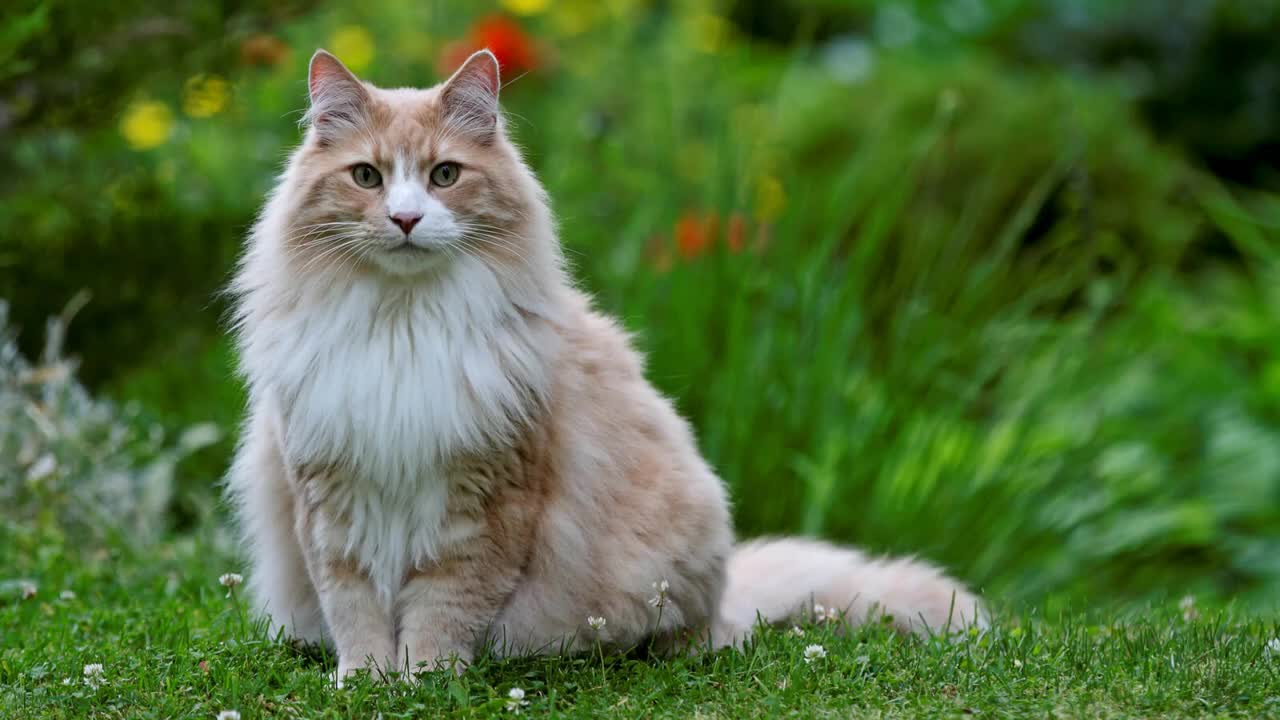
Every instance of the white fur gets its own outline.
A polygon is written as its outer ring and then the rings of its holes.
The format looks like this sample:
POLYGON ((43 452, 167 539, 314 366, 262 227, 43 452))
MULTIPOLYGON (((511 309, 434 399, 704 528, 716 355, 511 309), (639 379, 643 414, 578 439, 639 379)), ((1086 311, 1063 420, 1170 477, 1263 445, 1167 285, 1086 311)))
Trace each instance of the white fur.
POLYGON ((870 558, 859 550, 802 538, 784 538, 754 541, 737 546, 726 567, 727 582, 712 637, 716 646, 737 645, 750 635, 755 623, 779 624, 813 617, 815 606, 854 625, 881 615, 890 616, 897 627, 918 632, 946 633, 974 624, 984 628, 988 621, 975 596, 928 563, 912 558, 870 558))
POLYGON ((434 560, 447 534, 466 534, 466 528, 446 528, 443 520, 448 482, 441 462, 461 451, 478 448, 512 430, 512 425, 546 389, 550 379, 534 337, 526 323, 514 321, 515 307, 484 263, 462 256, 451 261, 449 271, 402 286, 389 285, 387 278, 358 276, 335 288, 333 277, 297 278, 300 295, 291 309, 265 312, 258 322, 242 324, 242 363, 254 394, 268 394, 283 416, 282 440, 286 466, 336 466, 344 477, 334 498, 351 517, 350 531, 317 540, 340 547, 368 570, 381 596, 390 599, 409 566, 434 560))
POLYGON ((390 177, 385 179, 387 186, 385 206, 388 219, 385 232, 391 243, 404 243, 402 250, 374 252, 371 257, 382 270, 396 276, 412 276, 439 266, 451 248, 462 237, 462 231, 453 214, 437 199, 431 195, 416 174, 414 160, 401 154, 395 159, 390 177), (390 218, 401 213, 420 215, 421 219, 406 236, 400 228, 392 224, 390 218))

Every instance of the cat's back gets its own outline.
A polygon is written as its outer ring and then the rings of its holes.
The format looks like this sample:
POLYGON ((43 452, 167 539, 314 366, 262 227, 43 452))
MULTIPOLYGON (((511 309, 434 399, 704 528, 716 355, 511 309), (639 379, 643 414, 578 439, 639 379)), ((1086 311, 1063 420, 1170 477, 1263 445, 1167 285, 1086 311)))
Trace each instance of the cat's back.
MULTIPOLYGON (((566 583, 627 590, 631 597, 651 593, 651 583, 662 578, 700 586, 694 594, 685 589, 685 597, 718 598, 719 566, 732 544, 727 499, 722 482, 701 459, 689 425, 675 411, 673 405, 646 380, 639 355, 617 321, 592 309, 581 296, 575 298, 559 330, 563 338, 562 362, 557 364, 549 411, 559 473, 541 526, 545 552, 538 555, 548 571, 564 574, 566 583), (555 558, 586 557, 587 561, 561 566, 555 558), (691 566, 680 569, 669 564, 676 557, 691 566), (594 539, 589 548, 580 542, 586 536, 594 539)), ((710 610, 698 608, 694 615, 710 610)))

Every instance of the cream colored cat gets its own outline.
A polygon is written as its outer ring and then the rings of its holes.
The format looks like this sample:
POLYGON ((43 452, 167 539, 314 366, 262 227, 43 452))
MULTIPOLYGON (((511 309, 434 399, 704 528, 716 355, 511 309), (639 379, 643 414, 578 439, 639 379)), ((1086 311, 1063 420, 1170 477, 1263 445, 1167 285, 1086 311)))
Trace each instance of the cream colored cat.
POLYGON ((735 545, 724 486, 699 455, 688 426, 644 378, 641 360, 615 322, 596 312, 566 276, 546 195, 507 138, 498 103, 498 64, 489 52, 476 53, 448 82, 429 89, 378 89, 355 78, 337 59, 321 50, 311 60, 308 130, 254 228, 236 280, 237 336, 252 408, 228 483, 253 562, 249 582, 257 607, 288 635, 336 647, 339 679, 364 666, 415 670, 465 666, 486 643, 498 654, 555 652, 700 638, 718 647, 742 641, 758 618, 783 623, 819 604, 860 621, 879 608, 904 629, 941 628, 974 619, 978 602, 965 588, 926 564, 910 560, 870 560, 857 551, 796 539, 735 545))

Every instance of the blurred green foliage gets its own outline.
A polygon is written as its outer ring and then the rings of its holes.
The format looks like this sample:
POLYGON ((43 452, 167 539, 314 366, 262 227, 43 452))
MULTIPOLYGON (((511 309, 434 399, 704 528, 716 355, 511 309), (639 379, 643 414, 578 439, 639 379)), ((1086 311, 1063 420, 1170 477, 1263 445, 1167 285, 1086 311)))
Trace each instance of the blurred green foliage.
MULTIPOLYGON (((1230 84, 1207 87, 1217 68, 1273 66, 1274 50, 1231 41, 1275 21, 1274 12, 1238 22, 1240 2, 1204 0, 1164 25, 1135 22, 1147 6, 1011 0, 928 2, 543 2, 504 2, 537 56, 503 91, 515 134, 552 195, 570 258, 583 284, 640 336, 652 378, 696 424, 704 451, 731 485, 741 532, 809 532, 932 557, 1002 597, 1120 599, 1193 590, 1265 604, 1280 588, 1280 200, 1270 183, 1274 157, 1257 151, 1280 138, 1269 107, 1236 100, 1230 84), (1175 72, 1155 35, 1193 37, 1193 69, 1175 72), (1240 132, 1212 147, 1204 127, 1240 132)), ((427 85, 441 77, 440 57, 495 7, 441 1, 348 7, 326 4, 302 14, 181 4, 171 13, 193 28, 183 51, 101 73, 76 91, 77 103, 102 112, 14 114, 1 152, 13 171, 0 184, 0 296, 10 298, 30 349, 38 323, 83 286, 95 294, 69 335, 91 384, 142 404, 144 415, 178 427, 213 419, 228 440, 185 461, 170 505, 175 525, 204 522, 242 407, 215 295, 295 133, 307 56, 323 44, 379 85, 427 85), (213 28, 227 17, 251 17, 221 34, 213 28)), ((73 63, 46 76, 42 54, 77 45, 40 39, 59 31, 57 5, 35 5, 0 37, 0 102, 11 108, 23 83, 80 72, 73 63)), ((111 16, 125 26, 149 16, 126 8, 111 16)))
POLYGON ((165 4, 137 1, 99 3, 58 0, 21 0, 6 7, 0 28, 0 135, 0 160, 11 170, 0 178, 0 297, 12 299, 12 319, 24 329, 23 346, 30 350, 40 341, 30 333, 80 289, 90 289, 94 299, 72 331, 72 346, 84 355, 84 375, 95 384, 139 362, 138 352, 173 336, 207 335, 217 327, 204 313, 234 254, 235 226, 243 227, 255 202, 243 193, 243 177, 226 156, 223 168, 210 168, 200 157, 228 149, 205 144, 198 128, 175 122, 176 106, 190 111, 188 80, 204 73, 225 73, 254 58, 245 53, 245 42, 299 12, 304 2, 186 0, 165 4), (122 134, 126 108, 157 102, 153 125, 172 124, 155 152, 136 153, 122 134))

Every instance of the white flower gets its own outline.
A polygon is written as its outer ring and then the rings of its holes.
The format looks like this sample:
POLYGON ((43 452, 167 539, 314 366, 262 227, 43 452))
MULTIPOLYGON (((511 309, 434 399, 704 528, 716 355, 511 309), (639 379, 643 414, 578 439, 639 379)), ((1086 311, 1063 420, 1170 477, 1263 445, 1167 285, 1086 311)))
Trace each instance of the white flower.
POLYGON ((821 604, 817 604, 815 603, 813 607, 814 622, 819 624, 828 621, 831 617, 830 611, 826 607, 821 604))
POLYGON ((64 678, 62 681, 62 685, 67 686, 71 685, 73 682, 72 678, 68 677, 69 678, 64 678))
POLYGON ((1274 638, 1267 642, 1265 649, 1265 653, 1269 656, 1275 658, 1280 658, 1280 638, 1274 638))
POLYGON ((793 636, 798 637, 803 637, 805 634, 804 630, 798 626, 793 626, 790 632, 793 636))
POLYGON ((603 617, 588 616, 587 623, 594 631, 601 631, 607 624, 607 619, 603 617))
POLYGON ((1196 606, 1195 598, 1191 595, 1187 595, 1180 601, 1179 606, 1182 612, 1185 621, 1190 622, 1196 620, 1199 616, 1196 606))
POLYGON ((524 690, 518 687, 512 687, 508 694, 508 699, 506 705, 506 710, 514 712, 518 712, 522 706, 528 705, 528 701, 525 698, 525 694, 524 690))
POLYGON ((218 713, 216 717, 217 720, 241 720, 240 712, 233 710, 225 710, 218 713))
POLYGON ((1020 669, 1024 666, 1022 661, 1018 659, 1014 659, 1013 662, 1014 667, 1020 669))
POLYGON ((243 583, 243 576, 237 573, 225 573, 219 577, 219 583, 224 587, 228 588, 228 593, 226 597, 231 597, 235 587, 243 583))
POLYGON ((73 591, 69 590, 63 590, 59 596, 60 600, 68 602, 76 600, 76 595, 73 591))
POLYGON ((86 683, 92 687, 96 687, 104 681, 104 668, 102 664, 98 663, 86 664, 83 668, 83 673, 86 683))
POLYGON ((33 582, 25 580, 19 582, 19 587, 22 599, 24 600, 33 598, 38 593, 38 586, 33 582))
POLYGON ((825 659, 827 655, 825 648, 821 645, 813 644, 806 647, 804 653, 804 662, 809 665, 818 660, 825 659))
POLYGON ((653 583, 652 586, 656 594, 649 600, 649 604, 658 608, 665 606, 668 596, 669 584, 667 580, 663 579, 653 583))

